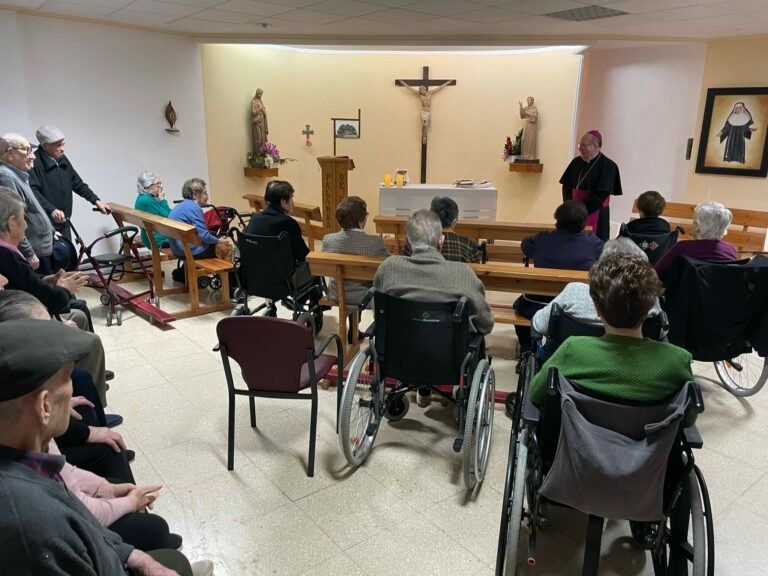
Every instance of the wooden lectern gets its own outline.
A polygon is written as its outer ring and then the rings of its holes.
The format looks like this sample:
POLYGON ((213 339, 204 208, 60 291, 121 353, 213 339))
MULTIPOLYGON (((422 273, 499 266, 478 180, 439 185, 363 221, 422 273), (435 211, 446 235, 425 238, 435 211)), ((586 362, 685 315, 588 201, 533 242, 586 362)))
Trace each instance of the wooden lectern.
POLYGON ((348 157, 327 156, 317 158, 322 174, 322 209, 323 227, 327 232, 340 231, 340 225, 336 222, 335 215, 336 207, 340 201, 348 196, 348 172, 355 168, 353 160, 348 157))

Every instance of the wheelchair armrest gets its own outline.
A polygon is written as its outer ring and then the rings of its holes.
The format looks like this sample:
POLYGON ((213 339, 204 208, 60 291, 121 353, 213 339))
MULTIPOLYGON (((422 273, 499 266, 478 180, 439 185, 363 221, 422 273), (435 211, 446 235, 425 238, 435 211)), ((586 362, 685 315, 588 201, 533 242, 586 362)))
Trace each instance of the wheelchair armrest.
POLYGON ((539 407, 533 403, 530 397, 530 394, 525 394, 524 397, 522 417, 525 423, 529 425, 536 425, 540 422, 541 416, 541 411, 539 407))
POLYGON ((359 309, 367 309, 368 306, 373 298, 375 294, 375 288, 370 288, 362 299, 359 305, 359 309))
POLYGON ((483 340, 483 336, 479 334, 474 334, 471 338, 469 344, 469 350, 474 352, 480 348, 482 344, 483 340))
POLYGON ((684 428, 683 432, 685 441, 691 448, 696 449, 701 449, 703 446, 703 440, 696 426, 692 425, 684 428))
POLYGON ((338 334, 330 334, 317 346, 314 353, 314 357, 318 358, 330 344, 331 342, 335 341, 337 348, 337 355, 340 360, 343 353, 343 349, 342 345, 341 340, 338 334))

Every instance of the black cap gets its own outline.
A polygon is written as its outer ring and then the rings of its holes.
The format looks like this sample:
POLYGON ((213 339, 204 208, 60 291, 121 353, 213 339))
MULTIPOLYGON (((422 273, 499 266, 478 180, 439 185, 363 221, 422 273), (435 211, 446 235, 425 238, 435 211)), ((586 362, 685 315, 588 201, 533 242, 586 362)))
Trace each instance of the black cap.
POLYGON ((93 344, 93 336, 77 329, 66 326, 54 320, 14 320, 0 323, 0 403, 26 395, 38 388, 66 364, 70 362, 77 362, 88 354, 93 344))

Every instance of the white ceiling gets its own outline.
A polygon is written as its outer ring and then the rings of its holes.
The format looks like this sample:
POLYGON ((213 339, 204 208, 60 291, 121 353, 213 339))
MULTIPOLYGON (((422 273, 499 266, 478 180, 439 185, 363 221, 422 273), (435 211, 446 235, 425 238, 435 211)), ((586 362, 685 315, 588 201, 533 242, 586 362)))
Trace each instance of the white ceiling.
POLYGON ((538 44, 580 38, 637 38, 696 39, 745 35, 768 34, 768 0, 341 0, 0 0, 0 6, 20 10, 24 13, 44 13, 127 24, 224 40, 264 42, 285 41, 334 44, 347 42, 389 44, 443 42, 462 45, 517 43, 536 38, 538 44), (600 4, 629 14, 585 22, 569 22, 542 15, 551 12, 600 4))

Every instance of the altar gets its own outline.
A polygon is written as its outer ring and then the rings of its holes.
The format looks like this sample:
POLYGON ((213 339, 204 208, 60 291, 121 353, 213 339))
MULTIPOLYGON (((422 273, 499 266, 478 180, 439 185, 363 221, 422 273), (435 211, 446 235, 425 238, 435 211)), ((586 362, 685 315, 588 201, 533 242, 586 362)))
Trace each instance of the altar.
POLYGON ((409 217, 419 209, 428 209, 432 199, 436 196, 446 196, 452 198, 457 204, 459 208, 459 219, 463 220, 474 219, 496 221, 498 191, 493 187, 464 188, 455 186, 451 184, 411 184, 400 187, 387 187, 381 186, 379 190, 379 214, 383 216, 402 216, 409 217))

